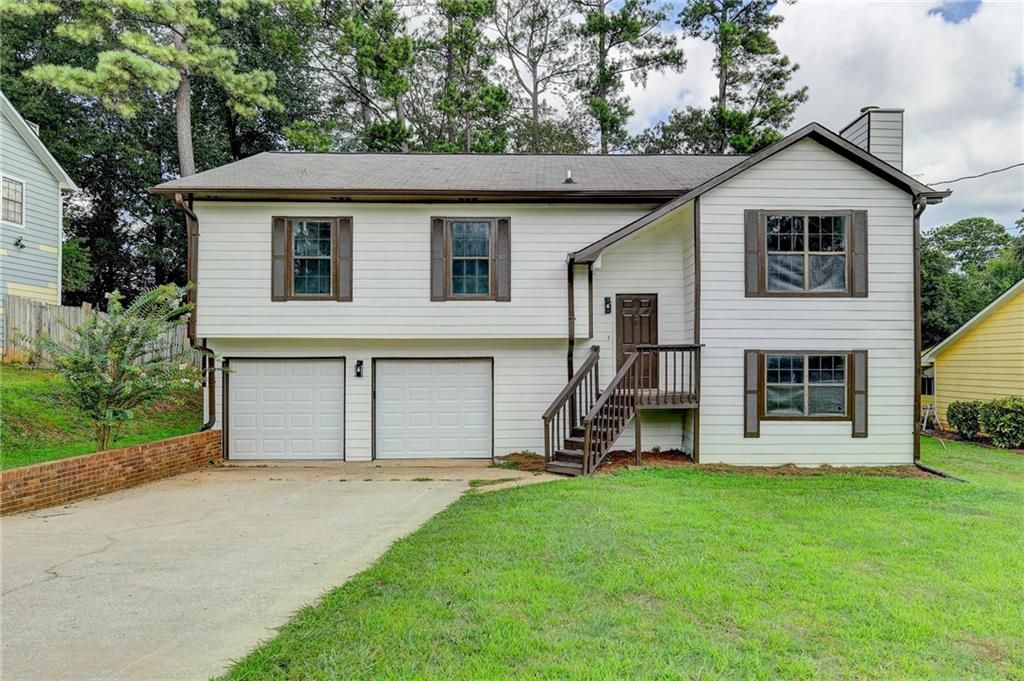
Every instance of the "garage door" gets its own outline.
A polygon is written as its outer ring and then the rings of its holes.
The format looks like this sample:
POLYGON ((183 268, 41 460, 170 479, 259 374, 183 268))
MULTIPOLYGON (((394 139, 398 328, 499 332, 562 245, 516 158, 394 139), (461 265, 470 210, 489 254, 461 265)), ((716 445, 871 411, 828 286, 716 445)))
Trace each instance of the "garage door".
POLYGON ((344 362, 340 359, 308 359, 262 360, 234 359, 229 361, 228 387, 228 449, 230 459, 343 459, 343 416, 344 362))
POLYGON ((375 432, 376 457, 380 459, 421 458, 488 458, 492 455, 491 360, 378 360, 375 364, 375 432))

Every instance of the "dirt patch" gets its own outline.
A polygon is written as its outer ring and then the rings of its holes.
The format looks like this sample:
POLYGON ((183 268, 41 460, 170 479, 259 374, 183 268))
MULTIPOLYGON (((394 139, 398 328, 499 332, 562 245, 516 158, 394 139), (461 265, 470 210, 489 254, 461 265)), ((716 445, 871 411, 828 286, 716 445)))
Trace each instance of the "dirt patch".
MULTIPOLYGON (((665 450, 657 452, 643 452, 642 457, 642 466, 673 467, 695 465, 691 457, 680 450, 665 450)), ((598 468, 598 472, 608 472, 628 468, 636 468, 635 453, 631 451, 616 450, 609 453, 598 468)))
MULTIPOLYGON (((933 478, 933 475, 912 465, 870 467, 866 466, 848 467, 835 467, 826 465, 814 467, 802 467, 793 465, 771 466, 739 466, 720 464, 695 464, 689 456, 681 451, 671 450, 659 452, 645 452, 642 456, 642 466, 665 467, 693 466, 707 472, 727 474, 740 474, 770 476, 818 476, 836 474, 847 474, 880 477, 917 478, 933 478)), ((637 468, 634 453, 627 451, 612 451, 598 469, 599 473, 631 468, 637 468)))
POLYGON ((545 472, 545 462, 543 456, 532 452, 518 452, 495 458, 494 467, 538 473, 545 472))

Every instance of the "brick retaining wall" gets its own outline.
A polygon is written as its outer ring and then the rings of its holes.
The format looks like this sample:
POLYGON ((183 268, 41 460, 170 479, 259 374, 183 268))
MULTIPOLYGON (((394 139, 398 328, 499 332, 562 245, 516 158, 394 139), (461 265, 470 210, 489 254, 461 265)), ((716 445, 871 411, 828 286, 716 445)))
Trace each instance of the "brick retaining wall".
POLYGON ((6 470, 0 473, 0 515, 4 515, 58 505, 134 486, 200 468, 221 457, 221 431, 206 431, 148 443, 6 470))

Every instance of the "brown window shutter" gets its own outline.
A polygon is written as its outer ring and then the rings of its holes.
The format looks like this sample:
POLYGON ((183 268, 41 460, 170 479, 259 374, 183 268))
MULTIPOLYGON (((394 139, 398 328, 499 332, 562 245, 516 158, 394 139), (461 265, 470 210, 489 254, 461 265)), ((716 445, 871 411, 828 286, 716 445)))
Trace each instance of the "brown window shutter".
POLYGON ((764 246, 760 237, 760 211, 749 209, 744 211, 745 266, 745 297, 760 297, 763 291, 761 265, 764 246))
POLYGON ((868 358, 866 350, 858 350, 852 352, 850 356, 851 375, 851 402, 852 436, 856 438, 866 438, 868 434, 868 358))
POLYGON ((852 212, 850 240, 851 275, 850 296, 855 297, 867 297, 868 293, 868 231, 867 210, 857 210, 852 212))
POLYGON ((272 242, 271 297, 272 301, 281 301, 286 300, 288 292, 287 281, 288 264, 287 257, 288 246, 287 248, 288 236, 287 219, 283 217, 273 217, 272 222, 272 242))
POLYGON ((758 438, 760 434, 759 423, 760 401, 759 391, 761 372, 761 352, 757 350, 744 350, 744 399, 743 404, 744 438, 758 438))
POLYGON ((496 285, 495 296, 496 301, 510 301, 511 267, 510 218, 497 218, 494 264, 496 285))
POLYGON ((430 246, 430 296, 432 301, 445 301, 447 288, 445 278, 446 267, 445 262, 445 222, 443 218, 433 217, 431 221, 430 246))
POLYGON ((335 270, 335 291, 337 301, 352 302, 353 274, 353 217, 338 217, 336 221, 337 234, 336 239, 337 244, 335 270))

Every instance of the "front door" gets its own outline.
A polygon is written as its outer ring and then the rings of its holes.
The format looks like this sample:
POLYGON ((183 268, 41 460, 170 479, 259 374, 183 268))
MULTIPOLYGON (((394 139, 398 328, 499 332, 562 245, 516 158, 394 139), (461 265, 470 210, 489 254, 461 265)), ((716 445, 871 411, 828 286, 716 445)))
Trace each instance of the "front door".
MULTIPOLYGON (((657 294, 616 294, 616 326, 617 368, 621 367, 630 353, 635 352, 637 345, 658 344, 657 294)), ((640 379, 641 387, 652 388, 658 386, 658 367, 656 354, 651 354, 646 361, 642 361, 640 367, 640 379)))

